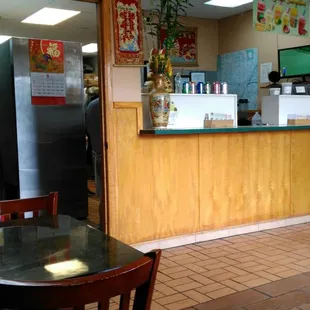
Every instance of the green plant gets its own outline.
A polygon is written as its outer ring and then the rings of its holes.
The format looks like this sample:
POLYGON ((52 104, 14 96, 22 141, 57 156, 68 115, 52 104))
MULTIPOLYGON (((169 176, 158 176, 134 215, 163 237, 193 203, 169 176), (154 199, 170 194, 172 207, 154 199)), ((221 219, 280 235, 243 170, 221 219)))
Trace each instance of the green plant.
MULTIPOLYGON (((187 14, 186 10, 190 7, 194 7, 191 3, 192 0, 150 0, 152 7, 149 14, 148 18, 146 19, 147 23, 150 27, 150 31, 149 34, 157 37, 158 41, 159 41, 161 29, 165 29, 167 36, 165 42, 166 55, 169 55, 170 51, 174 46, 176 40, 180 35, 180 31, 185 28, 179 20, 179 16, 186 16, 187 14)), ((159 49, 163 49, 163 46, 159 46, 159 49)))

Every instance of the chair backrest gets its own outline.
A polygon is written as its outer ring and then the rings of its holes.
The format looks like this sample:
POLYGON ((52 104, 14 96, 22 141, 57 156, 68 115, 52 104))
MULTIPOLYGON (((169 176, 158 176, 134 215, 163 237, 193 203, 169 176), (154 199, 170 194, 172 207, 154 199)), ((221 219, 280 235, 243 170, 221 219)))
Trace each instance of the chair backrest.
POLYGON ((134 263, 118 269, 94 275, 58 281, 44 282, 20 282, 0 280, 0 290, 1 294, 0 303, 0 308, 19 309, 47 309, 72 308, 76 310, 85 310, 85 305, 98 302, 98 309, 103 310, 108 310, 110 298, 121 295, 119 310, 129 310, 130 295, 133 290, 136 290, 134 299, 133 310, 149 310, 151 306, 153 292, 159 263, 161 254, 161 250, 157 250, 146 254, 144 257, 134 263))
POLYGON ((33 212, 33 217, 38 217, 41 210, 46 210, 47 214, 53 215, 57 215, 58 197, 58 192, 53 192, 46 196, 42 196, 33 198, 22 199, 12 200, 0 201, 0 221, 2 222, 6 221, 11 220, 14 216, 20 219, 25 217, 25 212, 33 212))

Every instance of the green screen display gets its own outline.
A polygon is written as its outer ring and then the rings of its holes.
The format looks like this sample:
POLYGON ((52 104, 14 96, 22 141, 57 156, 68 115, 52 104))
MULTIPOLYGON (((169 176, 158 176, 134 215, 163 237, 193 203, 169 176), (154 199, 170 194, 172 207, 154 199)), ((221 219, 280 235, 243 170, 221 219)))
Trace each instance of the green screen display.
POLYGON ((293 76, 297 76, 310 75, 310 46, 306 46, 304 47, 300 47, 292 49, 279 50, 279 69, 280 73, 281 73, 285 67, 286 71, 285 77, 293 76))

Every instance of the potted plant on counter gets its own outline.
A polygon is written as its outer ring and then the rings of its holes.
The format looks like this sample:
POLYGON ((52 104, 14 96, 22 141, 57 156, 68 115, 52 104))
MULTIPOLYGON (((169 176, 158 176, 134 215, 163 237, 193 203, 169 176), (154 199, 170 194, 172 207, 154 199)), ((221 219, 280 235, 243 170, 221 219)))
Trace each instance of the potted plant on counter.
POLYGON ((146 23, 149 27, 149 35, 154 36, 158 44, 158 48, 153 48, 150 53, 149 66, 150 64, 150 73, 149 77, 153 82, 154 87, 150 95, 150 108, 153 127, 160 128, 166 128, 169 120, 170 106, 170 98, 169 93, 173 91, 171 82, 172 74, 172 66, 170 56, 171 49, 173 48, 177 39, 180 35, 180 31, 185 28, 179 20, 180 16, 186 16, 186 10, 192 6, 191 0, 151 0, 152 7, 148 15, 145 19, 146 23), (161 47, 160 37, 161 32, 164 28, 166 37, 161 47))

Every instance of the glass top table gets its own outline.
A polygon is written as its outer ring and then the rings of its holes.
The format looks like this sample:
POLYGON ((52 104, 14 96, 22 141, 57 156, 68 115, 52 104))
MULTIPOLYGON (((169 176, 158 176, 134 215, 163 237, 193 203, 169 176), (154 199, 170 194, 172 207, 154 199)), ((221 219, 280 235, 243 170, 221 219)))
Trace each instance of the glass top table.
POLYGON ((68 216, 62 215, 19 220, 0 223, 0 280, 31 281, 49 281, 65 279, 74 277, 99 273, 118 268, 134 262, 143 257, 142 253, 123 243, 82 222, 68 216))

